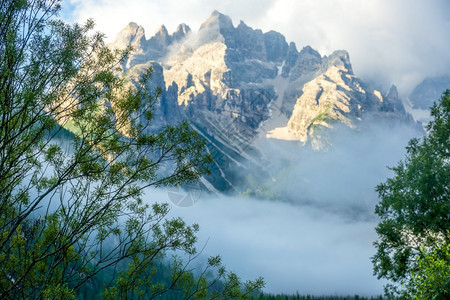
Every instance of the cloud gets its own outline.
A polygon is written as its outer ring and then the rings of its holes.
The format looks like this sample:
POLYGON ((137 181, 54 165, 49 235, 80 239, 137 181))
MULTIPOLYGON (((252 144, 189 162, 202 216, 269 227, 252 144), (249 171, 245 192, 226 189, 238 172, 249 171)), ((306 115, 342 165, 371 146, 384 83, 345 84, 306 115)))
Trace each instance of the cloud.
POLYGON ((276 18, 284 21, 279 26, 286 29, 289 39, 299 40, 300 44, 310 44, 325 54, 337 49, 345 49, 349 51, 354 68, 356 74, 370 80, 376 80, 386 84, 395 83, 403 93, 410 91, 413 86, 426 75, 433 75, 447 71, 450 66, 450 60, 446 54, 450 44, 449 32, 448 5, 443 1, 405 1, 401 0, 391 1, 334 1, 330 0, 320 1, 285 1, 279 0, 274 9, 276 18))
POLYGON ((374 187, 393 173, 387 166, 394 166, 404 157, 405 147, 410 139, 421 135, 418 129, 408 124, 386 119, 372 119, 368 115, 366 120, 361 123, 358 130, 350 129, 344 126, 335 126, 335 129, 329 132, 329 139, 333 145, 327 151, 315 152, 307 148, 301 148, 298 144, 268 139, 260 142, 259 149, 270 162, 268 169, 275 180, 268 179, 264 184, 275 192, 274 194, 293 203, 304 205, 307 204, 354 219, 373 219, 373 212, 378 199, 374 187))
MULTIPOLYGON (((374 221, 349 221, 315 208, 279 202, 273 202, 257 199, 230 197, 214 197, 206 194, 192 206, 184 208, 173 206, 171 215, 180 216, 189 223, 198 223, 201 228, 199 235, 199 248, 207 242, 203 257, 220 254, 228 270, 236 272, 244 281, 261 276, 265 278, 266 284, 265 293, 293 293, 323 295, 377 295, 383 293, 382 287, 384 283, 373 277, 370 257, 376 253, 372 243, 376 238, 374 221)), ((148 193, 153 200, 156 192, 160 201, 169 201, 162 191, 148 193)))
POLYGON ((113 39, 118 32, 130 22, 133 21, 141 25, 145 28, 148 39, 163 24, 168 28, 169 32, 174 31, 179 24, 185 23, 191 27, 194 31, 198 30, 200 26, 210 15, 215 10, 231 16, 235 21, 236 26, 236 17, 249 22, 260 20, 261 15, 265 15, 267 10, 271 5, 271 0, 250 0, 242 1, 237 6, 235 1, 228 0, 222 1, 194 0, 174 0, 164 1, 136 0, 132 1, 110 0, 69 0, 65 9, 63 6, 64 12, 64 16, 70 21, 82 22, 88 18, 93 18, 96 22, 98 29, 106 34, 109 39, 113 39))
MULTIPOLYGON (((336 145, 327 152, 315 153, 300 148, 298 144, 269 140, 262 149, 266 158, 271 158, 267 163, 268 169, 274 170, 272 175, 277 181, 268 180, 268 186, 278 196, 272 201, 255 198, 217 196, 204 192, 187 207, 174 206, 171 212, 172 216, 180 216, 190 223, 198 223, 201 228, 199 235, 199 246, 208 241, 204 254, 209 255, 221 254, 228 269, 236 272, 245 280, 263 276, 267 283, 265 293, 293 293, 323 295, 352 295, 356 294, 368 296, 382 294, 385 282, 377 280, 373 275, 371 260, 376 251, 372 244, 378 238, 374 230, 378 221, 373 212, 378 199, 374 187, 393 174, 386 166, 394 166, 403 157, 408 139, 419 133, 406 125, 377 121, 362 124, 366 128, 361 132, 343 129, 338 130, 333 137, 336 145), (291 157, 286 156, 282 153, 289 153, 291 157)), ((162 193, 157 199, 164 201, 175 200, 162 193)), ((158 193, 153 192, 148 193, 149 198, 158 193)))
POLYGON ((392 83, 396 84, 403 95, 409 94, 413 87, 425 77, 448 72, 450 68, 450 56, 446 55, 450 47, 450 2, 443 0, 422 1, 416 0, 386 0, 370 1, 348 0, 306 0, 302 1, 290 0, 243 0, 238 2, 229 0, 216 1, 198 0, 137 0, 133 1, 111 0, 69 0, 64 3, 63 17, 72 21, 83 21, 90 17, 96 20, 99 30, 106 33, 110 40, 130 21, 134 21, 144 26, 149 38, 161 24, 165 24, 169 31, 174 31, 178 24, 186 23, 195 31, 214 9, 230 16, 236 26, 243 19, 250 27, 278 31, 285 35, 288 41, 294 41, 299 48, 310 45, 325 55, 337 49, 345 49, 349 51, 355 72, 358 76, 382 84, 385 89, 392 83))

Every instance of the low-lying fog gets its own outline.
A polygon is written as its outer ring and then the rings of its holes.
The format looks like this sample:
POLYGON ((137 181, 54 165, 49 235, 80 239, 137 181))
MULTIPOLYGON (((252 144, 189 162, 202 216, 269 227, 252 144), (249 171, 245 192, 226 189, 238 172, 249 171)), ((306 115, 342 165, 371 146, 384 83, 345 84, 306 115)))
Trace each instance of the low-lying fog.
MULTIPOLYGON (((377 220, 373 212, 378 199, 374 187, 393 174, 386 166, 395 166, 404 156, 408 139, 419 134, 413 130, 388 124, 367 127, 365 132, 344 132, 338 138, 339 142, 328 152, 312 153, 297 148, 298 159, 292 160, 282 178, 284 182, 274 184, 274 189, 287 201, 278 201, 241 197, 227 197, 203 192, 190 207, 173 206, 171 216, 180 216, 190 223, 198 223, 201 228, 199 235, 199 249, 207 241, 204 256, 220 254, 227 268, 237 273, 245 280, 263 276, 266 282, 265 293, 293 293, 323 295, 382 295, 384 282, 377 280, 373 275, 371 258, 376 252, 372 244, 377 238, 375 231, 377 220)), ((284 151, 295 153, 284 144, 280 145, 275 144, 267 145, 267 154, 272 154, 274 158, 271 163, 277 164, 284 151)), ((160 190, 148 192, 148 199, 171 202, 167 192, 160 190)))
POLYGON ((236 272, 244 279, 252 279, 262 275, 266 281, 265 292, 278 293, 323 294, 352 294, 369 295, 382 293, 382 284, 373 277, 370 258, 374 253, 372 243, 376 238, 374 221, 360 221, 352 222, 330 213, 310 207, 295 206, 291 204, 271 202, 265 200, 238 198, 202 198, 193 206, 187 208, 173 207, 172 215, 181 216, 188 222, 201 224, 199 244, 209 241, 204 253, 209 255, 221 254, 227 268, 236 272))

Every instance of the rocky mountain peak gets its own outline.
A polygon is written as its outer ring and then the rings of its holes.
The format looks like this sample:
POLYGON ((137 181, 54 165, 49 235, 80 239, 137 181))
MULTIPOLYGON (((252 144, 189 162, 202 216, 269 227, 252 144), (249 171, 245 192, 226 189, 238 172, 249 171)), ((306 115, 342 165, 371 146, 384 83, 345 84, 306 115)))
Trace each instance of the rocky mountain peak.
POLYGON ((414 89, 410 95, 409 98, 414 108, 427 109, 433 106, 433 102, 438 100, 446 89, 450 88, 450 74, 433 77, 427 77, 418 85, 414 89))
POLYGON ((237 28, 246 29, 253 29, 247 25, 243 20, 240 20, 240 22, 238 26, 237 27, 237 28))
MULTIPOLYGON (((301 95, 297 99, 287 126, 288 131, 298 140, 310 144, 313 149, 318 150, 327 148, 333 144, 329 130, 336 125, 340 126, 344 125, 350 128, 357 128, 366 115, 391 122, 396 120, 416 127, 411 117, 406 113, 396 87, 393 85, 385 95, 365 84, 353 74, 348 52, 344 50, 335 51, 329 56, 323 57, 321 66, 317 70, 317 64, 321 59, 319 54, 310 47, 304 47, 300 53, 295 68, 304 72, 309 70, 303 78, 314 75, 313 79, 303 84, 301 95)), ((292 83, 298 85, 300 79, 292 83)))
POLYGON ((221 13, 216 10, 214 10, 210 17, 204 22, 201 25, 199 31, 206 29, 211 29, 211 28, 215 29, 224 30, 234 29, 231 18, 221 13))
POLYGON ((161 25, 156 32, 155 35, 150 38, 147 42, 147 47, 148 47, 154 51, 160 52, 160 55, 163 56, 166 49, 171 43, 172 42, 172 38, 169 34, 166 27, 163 25, 161 25))
POLYGON ((183 23, 179 25, 175 31, 172 35, 173 42, 174 41, 179 41, 188 35, 191 31, 190 27, 187 25, 183 23))
POLYGON ((387 98, 394 99, 399 99, 399 94, 396 86, 394 85, 392 85, 389 90, 387 94, 387 98))
POLYGON ((392 85, 389 90, 385 95, 381 109, 382 110, 386 112, 387 111, 397 114, 399 113, 401 114, 405 114, 405 109, 401 100, 396 86, 392 85))
POLYGON ((287 78, 289 77, 289 74, 291 70, 295 65, 297 61, 298 57, 299 54, 295 43, 294 42, 290 42, 287 52, 286 59, 283 66, 282 73, 282 77, 287 78))
POLYGON ((308 58, 319 58, 320 60, 321 56, 320 53, 312 48, 312 47, 308 45, 304 47, 303 47, 299 54, 301 57, 308 58))
POLYGON ((264 39, 267 56, 267 60, 272 61, 281 62, 286 59, 286 56, 288 52, 289 47, 284 36, 278 32, 274 31, 271 31, 264 33, 264 39))
POLYGON ((158 29, 155 34, 155 36, 166 37, 170 36, 169 35, 167 28, 166 29, 165 25, 161 25, 158 29))
MULTIPOLYGON (((295 64, 292 68, 290 75, 290 81, 294 82, 298 80, 305 82, 303 78, 308 77, 308 80, 312 79, 309 75, 313 74, 321 69, 322 62, 322 58, 320 54, 310 46, 306 46, 298 53, 297 58, 295 64)), ((295 56, 295 53, 292 54, 295 56)), ((294 47, 295 50, 295 44, 294 47)))
MULTIPOLYGON (((215 10, 211 15, 201 26, 197 36, 197 45, 202 45, 217 42, 221 42, 225 44, 227 48, 227 60, 230 64, 245 62, 243 61, 257 60, 262 63, 268 61, 280 64, 284 61, 288 50, 288 45, 283 35, 275 31, 271 31, 264 33, 259 29, 254 29, 246 24, 244 21, 240 21, 238 26, 234 27, 232 20, 227 16, 215 10)), ((257 70, 262 68, 267 69, 267 66, 258 65, 253 67, 247 66, 244 71, 249 74, 253 72, 249 69, 257 70)), ((241 76, 235 73, 234 76, 241 76)), ((269 76, 273 77, 273 73, 269 76)))
POLYGON ((124 28, 130 28, 135 30, 139 28, 140 27, 142 27, 137 24, 138 23, 133 22, 129 22, 129 24, 124 28))
POLYGON ((353 72, 352 67, 350 62, 350 58, 348 52, 345 50, 338 50, 333 52, 330 56, 324 58, 325 62, 326 68, 328 68, 332 66, 345 68, 349 74, 353 75, 353 72))
POLYGON ((113 43, 114 46, 120 48, 125 48, 130 45, 137 51, 142 48, 145 41, 145 31, 143 27, 134 22, 130 22, 128 25, 117 34, 114 42, 113 43))
POLYGON ((230 17, 226 16, 222 14, 215 10, 208 19, 204 22, 201 25, 197 35, 197 44, 200 45, 216 42, 226 42, 224 41, 232 42, 235 30, 230 17))

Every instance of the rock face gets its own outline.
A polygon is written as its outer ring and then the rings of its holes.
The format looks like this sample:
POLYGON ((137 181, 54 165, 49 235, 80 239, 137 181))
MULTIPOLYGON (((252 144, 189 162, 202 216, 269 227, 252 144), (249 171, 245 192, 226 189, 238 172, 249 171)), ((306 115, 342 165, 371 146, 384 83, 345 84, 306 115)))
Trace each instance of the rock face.
POLYGON ((412 119, 406 113, 398 94, 396 87, 392 86, 388 93, 384 95, 366 85, 353 74, 348 53, 344 51, 336 51, 331 55, 322 59, 308 50, 309 59, 305 59, 300 63, 306 63, 306 67, 310 66, 310 70, 315 73, 322 72, 318 76, 303 85, 302 94, 297 100, 287 126, 290 132, 305 144, 309 142, 314 150, 320 150, 332 145, 332 142, 327 135, 327 130, 337 124, 346 126, 355 129, 366 115, 375 116, 380 119, 399 119, 413 123, 412 119))
POLYGON ((428 77, 423 80, 417 87, 415 87, 409 98, 414 108, 428 109, 432 106, 434 102, 439 100, 442 94, 445 90, 450 88, 450 75, 441 75, 443 76, 432 77, 428 77))
POLYGON ((117 48, 124 49, 130 45, 133 49, 132 53, 124 63, 122 67, 125 72, 134 66, 152 61, 162 61, 167 54, 170 46, 176 44, 187 36, 191 32, 190 27, 184 24, 180 24, 175 32, 170 36, 165 26, 163 24, 153 36, 147 40, 145 36, 145 31, 142 26, 140 26, 133 22, 130 22, 125 28, 118 33, 114 42, 109 46, 117 48))
POLYGON ((265 81, 277 77, 277 62, 281 63, 283 55, 282 51, 287 50, 287 44, 281 35, 273 32, 267 33, 269 38, 259 30, 254 30, 241 22, 238 27, 234 27, 230 18, 215 11, 201 26, 197 36, 187 40, 181 45, 182 51, 170 57, 165 72, 165 81, 172 95, 183 115, 189 119, 199 123, 233 132, 233 134, 242 134, 249 139, 253 136, 260 123, 269 117, 268 104, 275 99, 276 95, 273 86, 265 81))
POLYGON ((316 149, 327 147, 332 143, 326 133, 338 124, 356 129, 360 121, 369 115, 379 118, 392 118, 414 123, 406 114, 394 86, 386 95, 369 87, 353 74, 349 56, 346 51, 336 51, 329 56, 322 56, 310 46, 305 46, 299 52, 294 42, 288 44, 284 36, 276 31, 263 32, 250 27, 241 21, 236 28, 229 17, 215 11, 201 26, 197 33, 192 33, 188 25, 182 24, 171 35, 163 25, 151 38, 146 39, 144 29, 133 22, 119 33, 112 46, 119 47, 132 46, 134 50, 122 67, 131 78, 137 78, 148 66, 154 69, 153 83, 161 87, 163 91, 156 113, 157 124, 176 123, 183 119, 188 119, 192 125, 208 142, 208 148, 216 162, 213 167, 213 176, 205 178, 211 188, 222 190, 239 190, 238 183, 251 172, 265 177, 265 162, 260 159, 255 140, 261 137, 261 126, 274 119, 273 106, 274 102, 287 121, 281 125, 286 127, 291 137, 316 149))

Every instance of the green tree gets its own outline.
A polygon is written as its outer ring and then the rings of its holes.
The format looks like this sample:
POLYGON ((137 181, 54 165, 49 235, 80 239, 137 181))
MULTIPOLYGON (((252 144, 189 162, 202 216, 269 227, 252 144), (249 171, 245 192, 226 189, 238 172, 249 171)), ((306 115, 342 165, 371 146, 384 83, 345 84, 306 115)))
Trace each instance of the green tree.
POLYGON ((423 250, 423 255, 417 258, 417 267, 411 271, 411 281, 407 286, 407 291, 409 295, 413 295, 418 299, 447 299, 450 294, 450 244, 444 244, 439 248, 429 251, 423 250))
POLYGON ((428 135, 420 140, 412 139, 409 143, 405 159, 392 169, 394 173, 394 177, 388 179, 376 188, 381 200, 376 207, 375 211, 381 219, 376 229, 380 239, 374 243, 377 249, 376 255, 372 258, 374 266, 374 273, 380 278, 385 278, 393 282, 387 286, 387 292, 410 296, 414 296, 415 286, 418 292, 423 286, 423 281, 436 286, 426 288, 437 292, 436 298, 444 298, 449 296, 448 288, 450 277, 449 268, 440 269, 444 260, 449 266, 448 247, 450 239, 450 93, 448 89, 443 95, 439 103, 435 103, 431 110, 432 120, 427 126, 428 135), (439 269, 444 273, 433 274, 435 268, 439 269), (437 285, 448 286, 445 290, 437 285), (431 278, 442 278, 437 281, 431 278))
POLYGON ((102 34, 92 33, 93 22, 89 21, 84 25, 69 25, 56 18, 61 5, 59 0, 6 0, 0 2, 0 254, 0 298, 45 298, 72 299, 101 274, 109 274, 109 280, 104 282, 103 296, 107 298, 157 297, 170 290, 185 298, 226 297, 242 297, 263 285, 262 279, 241 284, 237 276, 225 270, 219 257, 210 258, 203 270, 195 271, 189 265, 199 254, 195 246, 198 225, 189 225, 179 218, 166 218, 170 207, 166 204, 147 204, 142 199, 144 190, 151 186, 176 185, 195 180, 206 171, 205 164, 211 160, 203 151, 204 141, 185 123, 150 131, 152 112, 161 90, 149 90, 150 70, 133 84, 119 74, 121 63, 130 50, 110 49, 104 45, 102 34), (157 281, 158 266, 167 253, 173 250, 183 254, 183 259, 175 258, 171 264, 170 282, 157 281))

